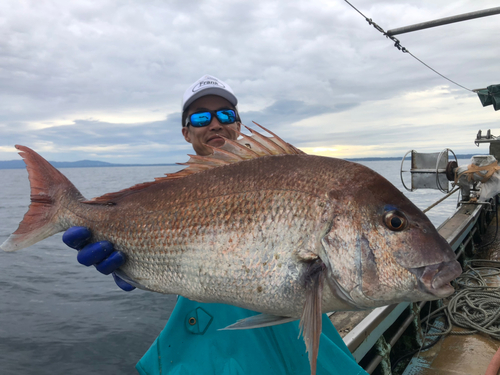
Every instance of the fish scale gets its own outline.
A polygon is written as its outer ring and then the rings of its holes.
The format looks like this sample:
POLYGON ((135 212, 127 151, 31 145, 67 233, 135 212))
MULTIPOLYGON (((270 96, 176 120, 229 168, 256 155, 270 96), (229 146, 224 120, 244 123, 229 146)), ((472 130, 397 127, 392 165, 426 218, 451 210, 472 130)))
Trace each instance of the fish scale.
POLYGON ((17 146, 27 165, 31 186, 31 205, 19 227, 1 247, 10 252, 29 246, 51 235, 74 226, 88 226, 93 236, 92 241, 107 240, 126 255, 126 263, 116 272, 122 279, 138 287, 156 292, 177 294, 202 302, 219 302, 243 307, 263 313, 232 325, 227 329, 244 329, 277 324, 299 319, 311 365, 311 374, 315 373, 322 313, 334 310, 358 310, 406 301, 432 300, 450 295, 454 291, 449 282, 462 272, 452 250, 423 213, 387 180, 364 166, 343 160, 306 155, 275 136, 267 138, 252 130, 252 137, 243 137, 244 145, 230 139, 210 157, 192 156, 183 171, 117 192, 86 200, 66 178, 35 152, 23 146, 17 146), (393 216, 400 225, 397 229, 392 223, 393 216))
MULTIPOLYGON (((280 254, 283 259, 298 239, 286 235, 291 231, 301 234, 300 238, 309 231, 304 226, 317 220, 318 212, 314 212, 313 207, 323 209, 318 205, 312 204, 318 197, 298 190, 287 188, 286 181, 282 184, 285 188, 272 190, 261 181, 244 185, 263 186, 261 190, 252 191, 246 188, 247 192, 242 193, 238 186, 229 194, 211 198, 208 192, 221 191, 217 188, 225 183, 218 178, 205 182, 206 193, 200 194, 197 200, 192 200, 192 190, 185 189, 183 197, 177 196, 176 205, 167 205, 159 217, 152 215, 143 219, 153 222, 143 222, 142 215, 128 217, 131 219, 127 225, 115 215, 103 212, 108 217, 98 220, 99 224, 95 226, 83 220, 73 222, 73 225, 88 226, 94 234, 95 241, 110 237, 116 248, 127 254, 128 261, 123 270, 130 277, 137 280, 146 288, 166 293, 176 292, 181 287, 180 283, 187 277, 198 280, 195 270, 205 266, 218 246, 231 242, 234 249, 242 242, 250 244, 250 248, 244 246, 239 249, 241 253, 221 259, 233 265, 231 274, 226 274, 225 285, 230 279, 241 281, 240 286, 247 285, 246 290, 253 293, 259 289, 258 280, 267 272, 248 263, 244 272, 237 272, 234 264, 243 259, 248 262, 250 258, 257 264, 265 263, 275 271, 271 274, 277 278, 285 277, 284 273, 277 272, 280 268, 285 269, 282 262, 266 255, 281 246, 280 254), (252 244, 265 243, 270 236, 269 246, 257 250, 264 254, 263 261, 248 256, 252 249, 252 244), (189 263, 176 273, 172 272, 173 266, 180 263, 189 263), (155 267, 152 272, 145 272, 151 267, 151 263, 164 265, 164 269, 155 267), (150 261, 149 254, 153 248, 157 251, 154 262, 150 261), (179 206, 183 207, 182 213, 168 211, 179 206), (195 250, 204 246, 206 257, 195 250), (272 232, 270 227, 282 224, 272 232), (244 226, 249 235, 241 231, 244 226), (178 228, 178 232, 171 230, 169 228, 178 228), (193 256, 185 255, 189 253, 197 253, 193 256), (169 249, 170 254, 166 254, 165 249, 169 249), (209 184, 216 180, 215 186, 209 184), (185 276, 178 279, 177 274, 185 276), (283 242, 288 239, 288 246, 283 242)), ((199 280, 198 288, 191 282, 192 291, 183 291, 184 295, 191 298, 209 300, 213 302, 227 302, 228 293, 220 295, 224 290, 221 283, 213 283, 219 279, 217 273, 213 272, 214 276, 199 280)), ((119 206, 135 205, 133 194, 115 202, 119 206)), ((256 308, 256 298, 252 296, 241 303, 249 308, 256 308)), ((266 298, 276 300, 276 291, 270 290, 266 298)), ((302 307, 302 300, 293 309, 298 314, 302 307)), ((192 177, 204 180, 203 172, 192 177)), ((289 301, 291 296, 285 294, 282 299, 289 301)), ((195 181, 190 186, 199 186, 199 182, 195 181)), ((248 175, 241 180, 249 181, 248 175)), ((282 304, 290 307, 288 302, 282 304)), ((189 178, 185 183, 190 184, 189 178)), ((221 261, 217 261, 218 268, 221 261)))

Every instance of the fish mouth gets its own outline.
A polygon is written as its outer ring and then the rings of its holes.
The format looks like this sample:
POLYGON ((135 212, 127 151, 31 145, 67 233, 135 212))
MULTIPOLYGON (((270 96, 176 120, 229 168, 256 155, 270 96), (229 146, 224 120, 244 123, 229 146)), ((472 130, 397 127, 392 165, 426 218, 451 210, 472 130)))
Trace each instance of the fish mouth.
POLYGON ((462 269, 459 262, 455 260, 416 268, 410 268, 409 271, 417 277, 419 288, 423 291, 434 295, 439 298, 443 298, 453 294, 454 289, 450 282, 462 274, 462 269))

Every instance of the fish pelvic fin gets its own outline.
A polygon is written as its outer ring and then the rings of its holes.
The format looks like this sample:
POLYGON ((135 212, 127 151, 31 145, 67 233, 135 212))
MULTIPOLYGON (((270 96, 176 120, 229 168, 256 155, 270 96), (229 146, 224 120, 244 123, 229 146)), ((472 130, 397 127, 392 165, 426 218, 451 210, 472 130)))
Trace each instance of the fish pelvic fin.
POLYGON ((28 247, 54 234, 69 228, 69 225, 63 225, 58 212, 64 199, 84 200, 83 196, 66 177, 41 156, 26 146, 15 145, 26 164, 29 178, 31 192, 30 194, 31 202, 28 210, 16 231, 0 246, 1 249, 8 252, 15 251, 28 247))
POLYGON ((169 174, 164 177, 155 178, 155 181, 141 183, 120 191, 111 193, 82 202, 86 204, 103 205, 110 205, 115 203, 114 201, 156 184, 171 180, 183 178, 190 175, 210 169, 261 157, 267 156, 291 154, 305 154, 303 152, 283 140, 275 134, 257 123, 253 123, 273 136, 269 138, 244 125, 250 131, 251 135, 246 135, 240 132, 237 133, 241 138, 237 140, 230 140, 221 135, 226 141, 221 147, 206 146, 212 149, 213 154, 207 156, 189 155, 190 159, 185 163, 176 163, 187 166, 184 170, 169 174))
POLYGON ((322 330, 322 293, 324 281, 324 272, 327 268, 322 261, 318 260, 310 263, 305 279, 306 289, 306 298, 299 326, 300 330, 305 342, 311 369, 311 375, 316 375, 317 359, 319 348, 320 338, 322 330))
POLYGON ((263 313, 239 320, 237 322, 219 330, 238 330, 258 328, 266 327, 283 324, 297 320, 297 318, 281 316, 272 315, 263 313))

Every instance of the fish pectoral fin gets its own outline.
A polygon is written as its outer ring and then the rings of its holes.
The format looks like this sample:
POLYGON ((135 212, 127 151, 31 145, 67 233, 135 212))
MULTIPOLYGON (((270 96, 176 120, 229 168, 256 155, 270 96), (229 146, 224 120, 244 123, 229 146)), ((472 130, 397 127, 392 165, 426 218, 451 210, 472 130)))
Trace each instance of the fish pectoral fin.
POLYGON ((129 284, 139 289, 145 290, 148 291, 155 291, 151 289, 150 289, 137 281, 131 278, 124 272, 120 269, 114 271, 116 275, 129 284))
POLYGON ((318 260, 310 264, 305 276, 306 292, 306 298, 304 305, 299 327, 305 342, 311 369, 311 375, 316 375, 316 365, 319 348, 320 338, 322 330, 322 294, 325 275, 326 267, 322 261, 318 260))
POLYGON ((297 318, 279 316, 268 314, 259 314, 243 319, 239 320, 235 323, 219 330, 237 330, 257 328, 267 327, 286 323, 291 322, 297 320, 297 318))

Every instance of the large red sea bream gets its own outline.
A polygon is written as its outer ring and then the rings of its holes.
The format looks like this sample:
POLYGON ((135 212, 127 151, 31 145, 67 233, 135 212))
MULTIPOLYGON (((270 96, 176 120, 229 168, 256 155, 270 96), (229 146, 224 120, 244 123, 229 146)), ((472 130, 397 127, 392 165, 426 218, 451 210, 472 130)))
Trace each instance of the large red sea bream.
POLYGON ((156 292, 181 295, 196 301, 231 304, 264 313, 232 325, 232 329, 259 327, 300 319, 311 365, 311 372, 315 373, 322 313, 335 310, 359 310, 406 301, 432 300, 448 296, 454 291, 449 282, 462 273, 452 250, 423 213, 393 185, 369 168, 345 160, 307 155, 275 136, 268 138, 250 129, 253 134, 238 141, 228 141, 208 157, 192 156, 186 169, 156 180, 89 200, 85 199, 67 178, 31 149, 16 145, 27 165, 31 187, 31 205, 19 227, 0 247, 6 251, 19 250, 73 226, 86 226, 93 232, 93 241, 108 240, 127 256, 127 261, 118 274, 133 285, 156 292))

